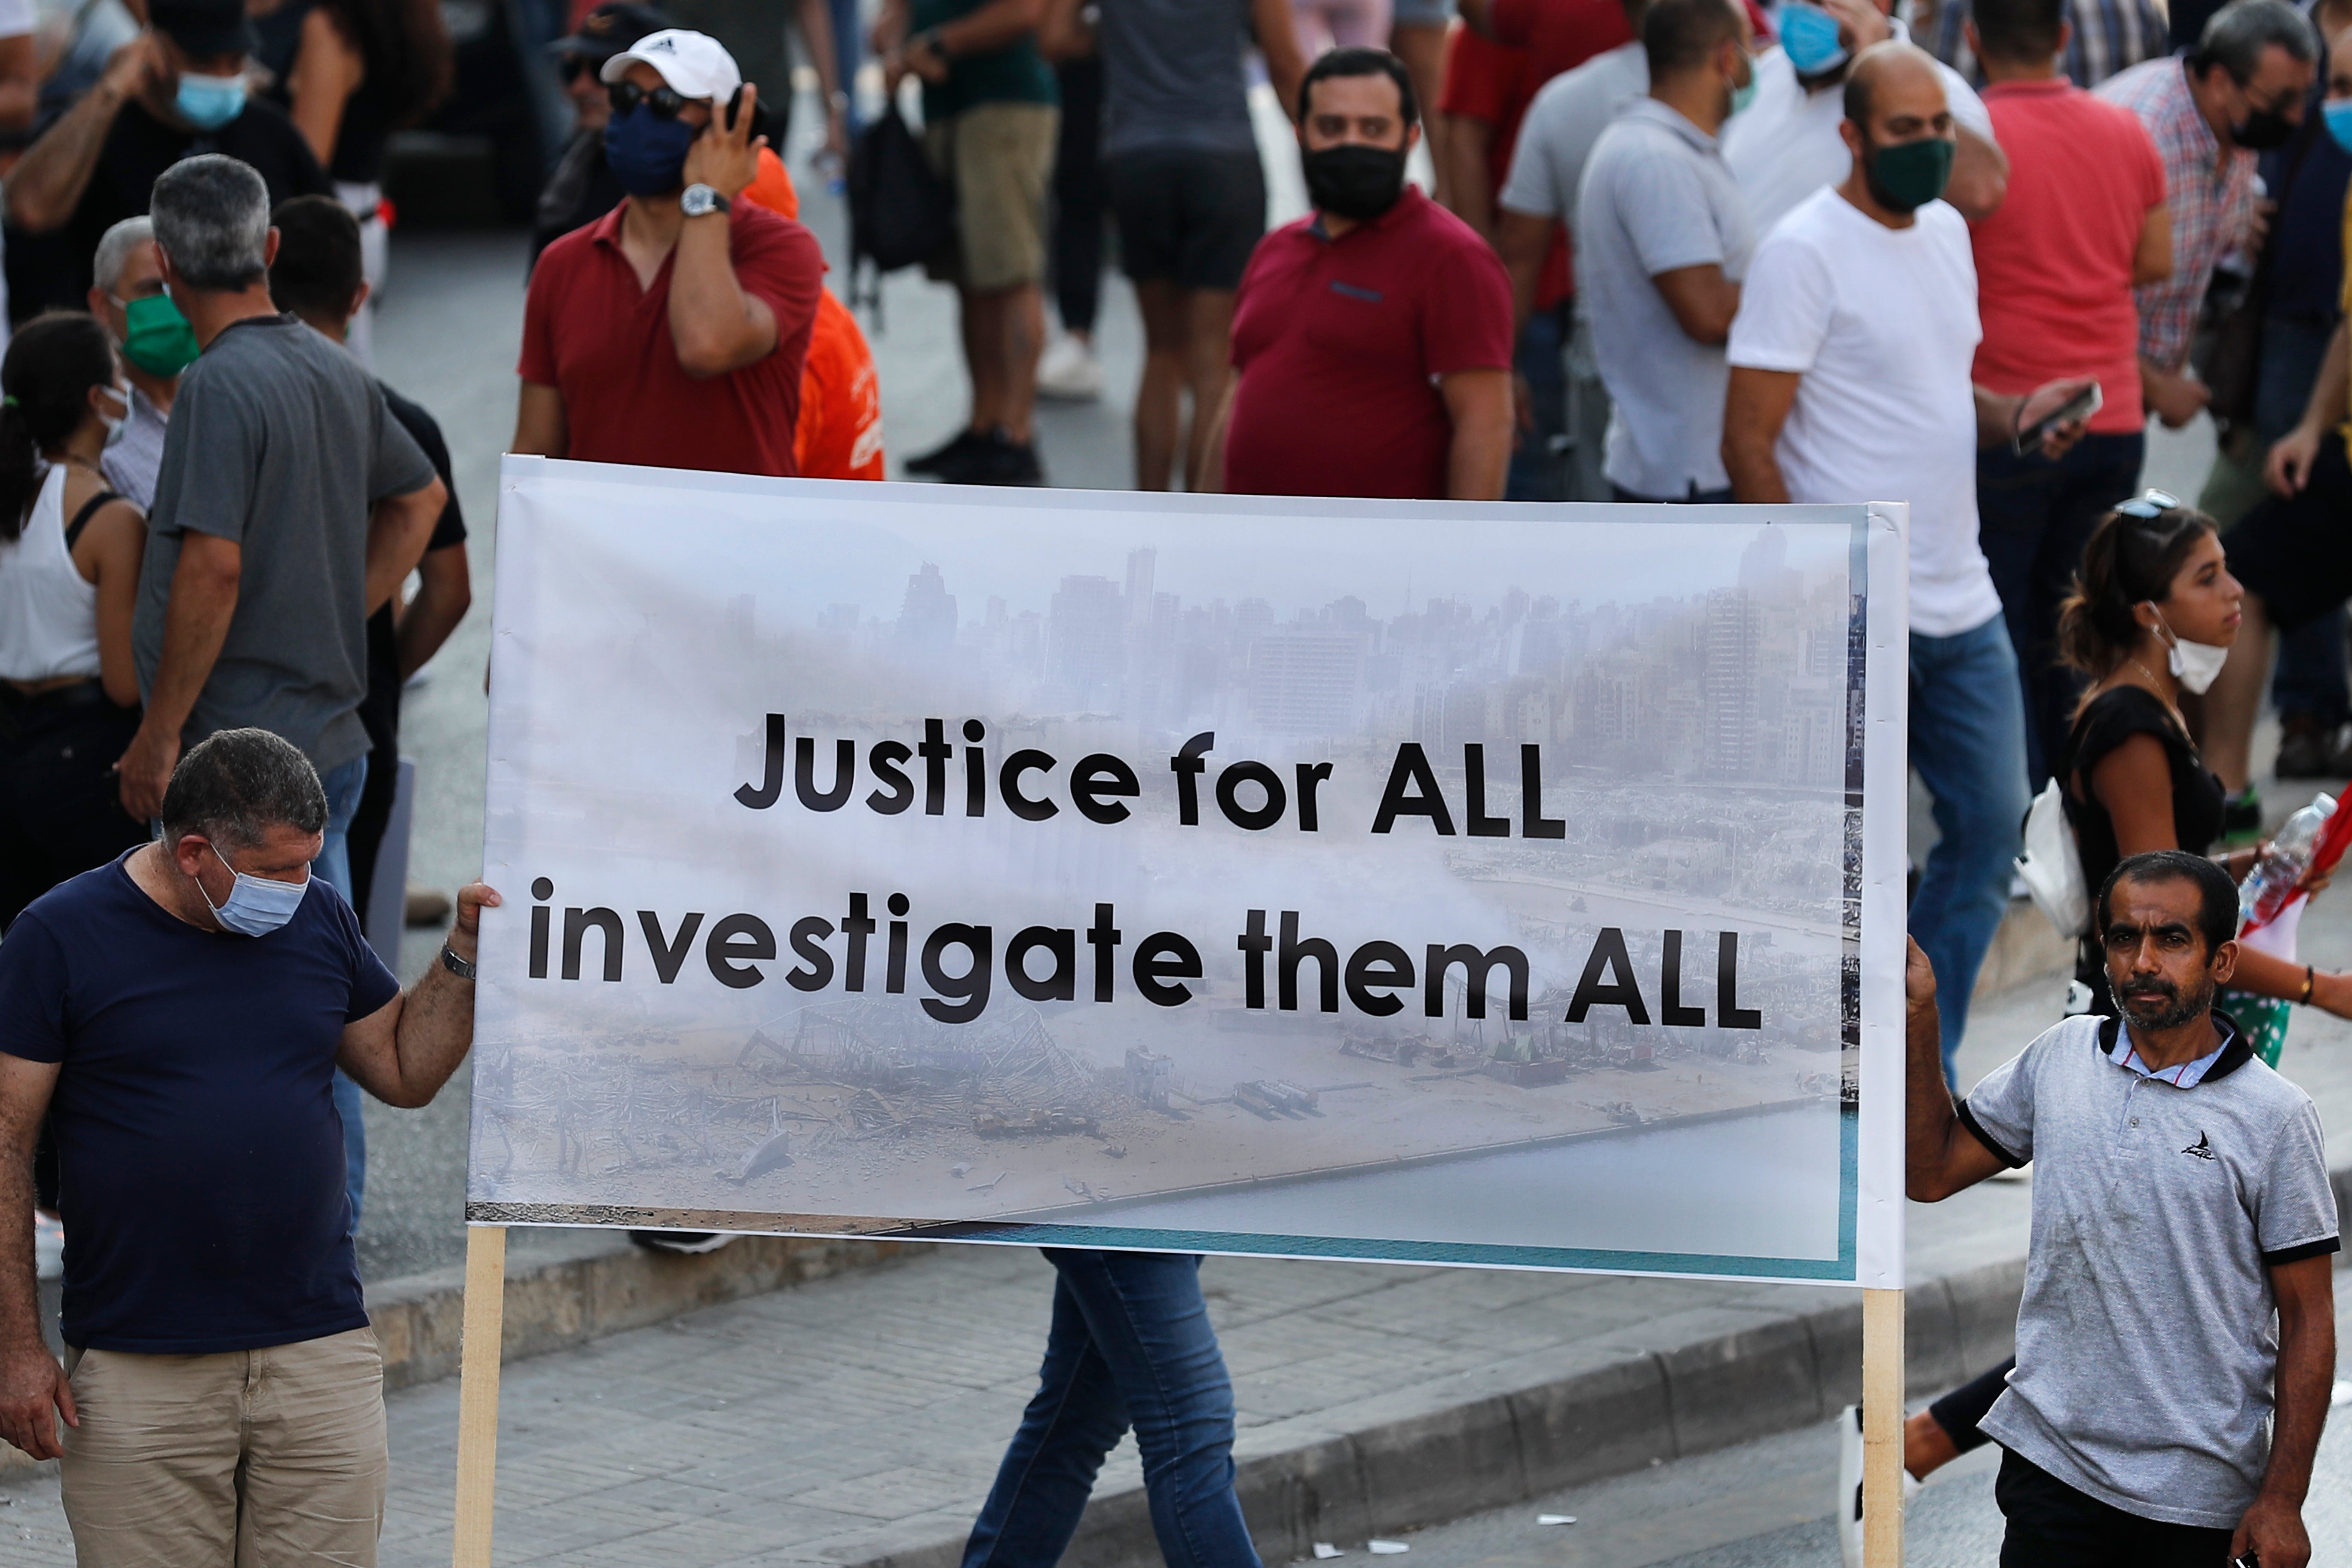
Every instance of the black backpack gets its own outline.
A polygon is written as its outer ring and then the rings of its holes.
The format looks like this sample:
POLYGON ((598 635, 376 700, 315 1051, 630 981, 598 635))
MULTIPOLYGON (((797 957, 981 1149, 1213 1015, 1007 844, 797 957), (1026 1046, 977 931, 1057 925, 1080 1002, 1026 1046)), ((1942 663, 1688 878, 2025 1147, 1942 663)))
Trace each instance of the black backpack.
POLYGON ((915 134, 908 129, 895 104, 857 136, 851 153, 846 182, 851 217, 852 263, 869 260, 879 274, 922 263, 950 243, 954 237, 955 205, 952 187, 932 170, 915 134))

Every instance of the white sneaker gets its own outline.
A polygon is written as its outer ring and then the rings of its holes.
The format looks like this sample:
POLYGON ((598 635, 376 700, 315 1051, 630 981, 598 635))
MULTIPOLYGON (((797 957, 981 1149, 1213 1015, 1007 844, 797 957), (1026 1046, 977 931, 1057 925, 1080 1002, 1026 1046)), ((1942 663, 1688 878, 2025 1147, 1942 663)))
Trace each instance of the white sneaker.
POLYGON ((1042 354, 1037 374, 1037 395, 1056 401, 1088 402, 1098 400, 1105 382, 1100 362, 1089 345, 1075 337, 1066 335, 1054 341, 1042 354))
MULTIPOLYGON (((1839 1539, 1844 1568, 1864 1568, 1862 1518, 1864 1452, 1862 1419, 1859 1406, 1847 1406, 1839 1416, 1840 1458, 1836 1515, 1839 1539)), ((1923 1485, 1906 1470, 1902 1476, 1902 1499, 1906 1507, 1923 1485)))

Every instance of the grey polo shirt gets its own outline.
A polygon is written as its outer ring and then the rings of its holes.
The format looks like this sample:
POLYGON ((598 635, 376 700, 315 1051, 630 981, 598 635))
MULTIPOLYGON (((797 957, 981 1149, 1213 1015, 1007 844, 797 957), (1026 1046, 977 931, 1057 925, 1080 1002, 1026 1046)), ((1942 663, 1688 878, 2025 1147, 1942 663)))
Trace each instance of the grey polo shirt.
POLYGON ((1715 263, 1734 281, 1744 277, 1755 244, 1743 197, 1713 139, 1679 112, 1646 96, 1628 102, 1597 142, 1585 167, 1579 202, 1576 261, 1580 312, 1590 324, 1596 362, 1613 405, 1607 436, 1604 474, 1614 485, 1651 500, 1681 500, 1729 486, 1720 453, 1727 375, 1725 344, 1702 344, 1686 336, 1652 279, 1656 274, 1715 263))
POLYGON ((1972 1132, 2006 1161, 2034 1163, 2032 1227, 2014 1373, 1980 1426, 1995 1440, 2076 1489, 2135 1515, 2173 1523, 2229 1531, 2254 1499, 2267 1463, 2278 1333, 2267 1268, 2337 1250, 2337 1220, 2318 1116, 2308 1096, 2255 1058, 2225 1015, 2216 1015, 2231 1037, 2216 1060, 2179 1086, 2115 1058, 2116 1021, 2086 1016, 2065 1019, 1976 1086, 1959 1113, 1972 1132))

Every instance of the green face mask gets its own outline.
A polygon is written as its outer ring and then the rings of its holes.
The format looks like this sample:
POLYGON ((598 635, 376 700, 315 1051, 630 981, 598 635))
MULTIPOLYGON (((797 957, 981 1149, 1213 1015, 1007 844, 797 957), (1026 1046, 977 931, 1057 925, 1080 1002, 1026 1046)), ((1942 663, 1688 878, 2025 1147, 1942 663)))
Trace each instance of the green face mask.
POLYGON ((1890 210, 1907 214, 1938 198, 1946 189, 1956 153, 1956 142, 1942 137, 1928 138, 1872 148, 1864 167, 1866 184, 1874 199, 1890 210))
POLYGON ((129 363, 149 374, 163 378, 175 377, 198 357, 200 349, 191 325, 169 296, 159 294, 124 301, 117 300, 125 311, 126 329, 122 351, 129 363))

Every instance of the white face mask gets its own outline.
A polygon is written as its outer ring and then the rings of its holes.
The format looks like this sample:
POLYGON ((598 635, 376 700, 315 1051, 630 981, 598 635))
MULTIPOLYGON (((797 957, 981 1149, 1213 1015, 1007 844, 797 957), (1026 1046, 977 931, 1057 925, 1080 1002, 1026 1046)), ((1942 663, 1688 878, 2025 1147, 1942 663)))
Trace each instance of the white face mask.
POLYGON ((2204 693, 2218 677, 2229 658, 2230 648, 2189 641, 2174 634, 2159 610, 2150 604, 2158 617, 2158 628, 2168 645, 2168 668, 2186 691, 2199 696, 2204 693))

